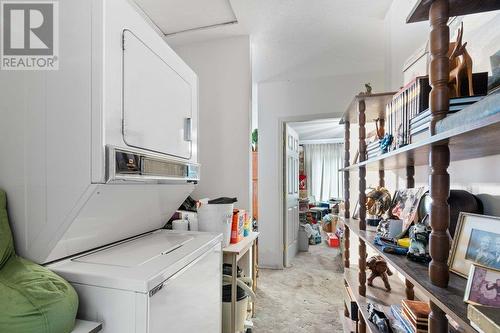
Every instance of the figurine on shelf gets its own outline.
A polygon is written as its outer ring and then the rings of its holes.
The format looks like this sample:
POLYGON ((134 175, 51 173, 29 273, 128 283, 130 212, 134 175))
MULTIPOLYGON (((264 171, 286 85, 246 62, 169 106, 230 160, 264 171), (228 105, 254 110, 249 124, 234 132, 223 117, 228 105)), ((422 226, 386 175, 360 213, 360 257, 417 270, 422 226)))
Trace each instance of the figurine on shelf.
POLYGON ((376 134, 378 140, 383 140, 385 134, 385 130, 383 125, 384 119, 378 118, 376 120, 375 118, 376 134))
POLYGON ((386 133, 384 137, 380 143, 380 146, 382 153, 388 153, 391 146, 393 141, 393 137, 391 134, 387 133, 386 133))
POLYGON ((382 220, 382 216, 390 209, 391 203, 391 195, 387 189, 379 186, 378 188, 372 189, 367 193, 366 210, 368 214, 366 221, 368 225, 374 226, 378 226, 379 222, 382 220))
POLYGON ((376 277, 380 277, 383 281, 385 287, 387 291, 391 291, 391 287, 387 276, 391 276, 393 273, 389 268, 386 262, 382 257, 377 255, 378 256, 373 256, 369 258, 366 263, 367 268, 371 270, 371 273, 367 280, 369 286, 373 286, 373 281, 376 277))
POLYGON ((393 333, 389 320, 385 314, 385 313, 377 309, 372 303, 368 303, 367 307, 368 311, 368 320, 372 323, 378 328, 379 332, 386 333, 393 333))
POLYGON ((410 246, 407 255, 408 258, 415 261, 425 262, 429 262, 431 258, 428 253, 428 249, 429 235, 431 230, 426 221, 429 219, 427 214, 423 219, 414 225, 410 227, 409 231, 410 239, 410 246))
POLYGON ((474 94, 473 88, 472 71, 473 62, 471 57, 468 53, 466 49, 467 42, 462 45, 463 29, 463 22, 462 22, 457 34, 457 41, 450 43, 448 54, 450 62, 449 87, 450 87, 450 97, 461 97, 461 80, 463 76, 467 75, 469 96, 473 96, 474 94))
POLYGON ((368 95, 372 94, 372 90, 371 83, 365 83, 365 88, 366 90, 365 94, 368 95))

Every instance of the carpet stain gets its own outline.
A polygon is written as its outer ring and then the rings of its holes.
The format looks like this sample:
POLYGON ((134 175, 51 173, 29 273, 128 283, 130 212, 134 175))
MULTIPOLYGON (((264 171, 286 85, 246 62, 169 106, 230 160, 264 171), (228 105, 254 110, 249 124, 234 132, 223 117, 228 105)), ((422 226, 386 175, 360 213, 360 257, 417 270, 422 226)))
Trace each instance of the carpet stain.
POLYGON ((260 269, 258 283, 256 309, 253 333, 279 333, 283 332, 304 333, 342 332, 342 323, 338 313, 343 309, 342 289, 343 285, 343 270, 342 259, 339 250, 327 247, 324 243, 309 247, 309 252, 301 252, 293 260, 290 267, 280 270, 260 269))

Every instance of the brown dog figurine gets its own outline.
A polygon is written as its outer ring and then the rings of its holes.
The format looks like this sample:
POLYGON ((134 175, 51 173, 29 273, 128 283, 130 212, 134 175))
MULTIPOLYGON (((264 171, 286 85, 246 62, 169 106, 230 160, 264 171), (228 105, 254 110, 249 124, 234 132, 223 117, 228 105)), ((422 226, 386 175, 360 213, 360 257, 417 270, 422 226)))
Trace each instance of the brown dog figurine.
POLYGON ((380 256, 372 256, 367 260, 366 265, 367 263, 367 268, 371 270, 371 273, 367 280, 369 286, 373 286, 373 280, 377 277, 381 277, 384 283, 386 290, 389 291, 392 289, 389 283, 388 276, 391 276, 393 274, 387 265, 386 261, 380 256))

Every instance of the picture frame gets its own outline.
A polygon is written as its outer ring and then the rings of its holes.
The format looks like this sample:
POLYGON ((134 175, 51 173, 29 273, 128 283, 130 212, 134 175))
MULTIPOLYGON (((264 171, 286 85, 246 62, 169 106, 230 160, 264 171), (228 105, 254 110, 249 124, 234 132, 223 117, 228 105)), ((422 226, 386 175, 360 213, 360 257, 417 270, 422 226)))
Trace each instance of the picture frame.
POLYGON ((479 266, 494 270, 500 271, 500 217, 498 217, 461 212, 458 219, 457 227, 451 248, 448 264, 451 271, 463 277, 467 278, 470 270, 473 263, 479 266))
POLYGON ((359 219, 359 200, 357 200, 353 211, 352 218, 355 219, 359 219))
POLYGON ((500 308, 500 271, 491 270, 484 267, 472 264, 470 268, 466 289, 464 295, 464 302, 474 305, 479 305, 500 308))
POLYGON ((426 192, 426 187, 415 187, 417 188, 402 189, 398 190, 394 193, 390 210, 391 217, 397 218, 403 221, 403 231, 406 232, 413 223, 418 222, 419 217, 418 214, 418 209, 421 199, 426 192))

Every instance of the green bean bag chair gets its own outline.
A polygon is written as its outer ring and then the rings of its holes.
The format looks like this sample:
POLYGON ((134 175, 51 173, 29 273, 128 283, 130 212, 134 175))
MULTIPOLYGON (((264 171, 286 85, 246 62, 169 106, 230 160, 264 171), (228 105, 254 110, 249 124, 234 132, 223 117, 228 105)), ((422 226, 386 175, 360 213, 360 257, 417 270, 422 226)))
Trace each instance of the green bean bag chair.
POLYGON ((6 193, 0 190, 0 332, 5 333, 64 333, 71 332, 74 326, 78 303, 77 294, 70 284, 49 270, 22 258, 16 255, 6 209, 6 193))

